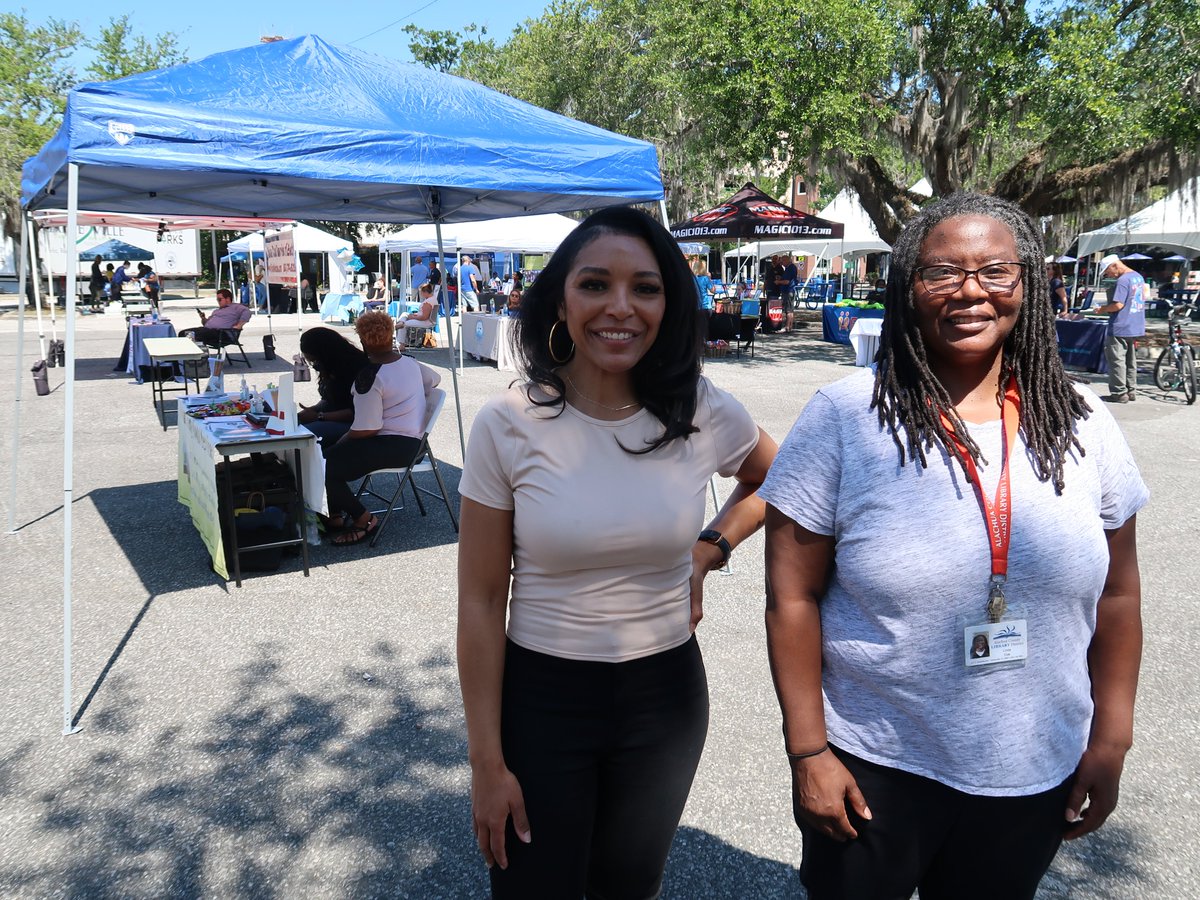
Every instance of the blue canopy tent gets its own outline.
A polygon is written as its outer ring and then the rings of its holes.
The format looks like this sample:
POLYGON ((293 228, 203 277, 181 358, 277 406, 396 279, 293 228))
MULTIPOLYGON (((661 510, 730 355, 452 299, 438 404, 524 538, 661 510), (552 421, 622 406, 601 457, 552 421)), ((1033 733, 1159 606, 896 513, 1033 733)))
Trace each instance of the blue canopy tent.
MULTIPOLYGON (((80 85, 69 93, 60 130, 23 169, 22 206, 25 211, 66 207, 70 234, 82 209, 169 216, 201 213, 261 217, 436 224, 662 200, 663 190, 654 146, 559 116, 457 77, 371 55, 311 35, 216 54, 198 61, 102 83, 80 85)), ((64 733, 73 731, 70 674, 71 533, 74 384, 74 274, 69 272, 64 445, 64 733)), ((14 529, 22 334, 19 338, 10 527, 14 529)))
POLYGON ((156 257, 153 252, 117 239, 111 239, 79 253, 79 261, 89 262, 100 256, 102 260, 119 260, 142 261, 152 260, 156 257))

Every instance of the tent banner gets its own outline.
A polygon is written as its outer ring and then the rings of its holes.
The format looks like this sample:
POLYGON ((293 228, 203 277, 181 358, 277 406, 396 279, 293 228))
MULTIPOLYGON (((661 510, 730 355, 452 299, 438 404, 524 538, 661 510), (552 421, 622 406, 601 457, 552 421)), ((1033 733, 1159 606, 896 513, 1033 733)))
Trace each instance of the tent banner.
POLYGON ((298 286, 295 245, 292 231, 289 229, 265 235, 265 249, 267 260, 267 282, 294 289, 298 286))
MULTIPOLYGON (((187 229, 161 232, 127 226, 78 226, 75 246, 69 255, 65 247, 65 227, 45 227, 39 233, 39 250, 50 271, 57 275, 65 274, 68 263, 78 258, 79 253, 110 240, 119 240, 149 252, 153 259, 152 268, 161 277, 197 277, 200 271, 199 229, 187 229)), ((75 262, 77 272, 85 272, 89 269, 86 263, 75 262)))

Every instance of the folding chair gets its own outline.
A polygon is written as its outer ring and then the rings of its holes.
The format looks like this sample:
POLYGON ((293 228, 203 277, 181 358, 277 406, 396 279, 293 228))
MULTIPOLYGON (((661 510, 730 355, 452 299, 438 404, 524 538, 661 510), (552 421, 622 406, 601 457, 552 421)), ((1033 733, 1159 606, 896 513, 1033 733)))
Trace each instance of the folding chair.
MULTIPOLYGON (((253 368, 240 341, 241 335, 240 329, 226 329, 221 331, 219 337, 216 342, 205 341, 203 346, 220 351, 228 347, 237 347, 247 368, 253 368)), ((228 362, 233 363, 233 355, 226 352, 225 357, 228 362)))
POLYGON ((457 522, 447 490, 429 443, 429 436, 435 425, 446 400, 446 392, 438 387, 430 392, 424 430, 420 446, 411 463, 407 466, 378 469, 366 475, 356 494, 360 498, 366 494, 387 505, 378 509, 370 510, 372 514, 384 513, 383 517, 370 542, 370 547, 375 545, 394 510, 404 508, 402 495, 406 484, 410 484, 422 516, 427 514, 421 495, 423 493, 432 497, 440 497, 446 505, 454 530, 458 531, 457 522), (371 488, 372 480, 386 475, 396 476, 396 487, 390 498, 371 488), (413 476, 425 472, 433 472, 440 494, 419 486, 413 476))

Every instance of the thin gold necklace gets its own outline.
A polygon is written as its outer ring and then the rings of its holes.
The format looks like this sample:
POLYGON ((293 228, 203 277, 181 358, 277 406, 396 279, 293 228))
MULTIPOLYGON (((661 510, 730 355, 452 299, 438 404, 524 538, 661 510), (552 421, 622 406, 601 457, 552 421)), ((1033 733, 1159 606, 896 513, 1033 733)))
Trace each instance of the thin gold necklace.
POLYGON ((593 399, 582 393, 566 371, 562 369, 562 373, 567 382, 579 397, 596 406, 609 411, 616 412, 620 412, 640 406, 640 402, 636 401, 632 403, 617 407, 607 405, 593 399))

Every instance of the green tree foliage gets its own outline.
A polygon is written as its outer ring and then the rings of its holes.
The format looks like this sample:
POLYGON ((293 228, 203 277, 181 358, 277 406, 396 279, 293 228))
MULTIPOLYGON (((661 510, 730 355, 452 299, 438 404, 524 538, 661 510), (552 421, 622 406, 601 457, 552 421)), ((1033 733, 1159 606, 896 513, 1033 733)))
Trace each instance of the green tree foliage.
POLYGON ((1073 0, 1029 5, 1025 0, 887 0, 874 4, 829 0, 554 0, 541 17, 526 22, 499 48, 490 42, 468 59, 464 42, 449 34, 433 54, 439 65, 541 106, 657 144, 673 218, 698 211, 750 176, 766 186, 782 185, 792 173, 854 186, 885 239, 893 239, 920 199, 905 188, 924 174, 938 196, 966 188, 993 192, 1014 199, 1033 215, 1054 215, 1118 201, 1126 205, 1149 189, 1195 171, 1200 139, 1200 0, 1073 0))
POLYGON ((866 152, 834 154, 832 162, 839 175, 856 188, 885 239, 892 239, 918 199, 907 193, 898 168, 883 161, 895 148, 930 179, 936 196, 967 188, 992 192, 1018 202, 1032 215, 1056 215, 1109 203, 1126 210, 1135 196, 1195 169, 1200 138, 1200 97, 1197 92, 1200 46, 1200 4, 1195 0, 1130 0, 1123 7, 1099 0, 1072 0, 1031 13, 1022 0, 913 0, 899 11, 897 33, 909 36, 895 44, 890 74, 869 93, 878 114, 866 152))
POLYGON ((108 81, 145 71, 169 67, 186 61, 186 55, 178 43, 178 36, 172 32, 167 32, 150 39, 135 33, 130 25, 130 14, 110 19, 109 24, 102 29, 98 38, 87 45, 95 52, 95 57, 84 71, 88 78, 97 81, 108 81))
POLYGON ((84 71, 88 80, 107 80, 186 61, 175 34, 169 32, 148 40, 132 32, 128 15, 111 19, 94 42, 87 42, 77 23, 51 18, 43 25, 35 25, 22 13, 0 13, 0 82, 7 87, 0 99, 0 194, 3 204, 5 233, 14 238, 19 235, 21 167, 59 128, 68 90, 78 81, 70 59, 81 44, 95 51, 95 57, 84 71))
POLYGON ((6 86, 0 98, 0 186, 6 230, 12 235, 19 234, 19 203, 21 167, 53 134, 61 118, 67 90, 74 81, 74 73, 68 61, 82 37, 77 25, 52 18, 44 25, 34 25, 22 14, 0 12, 0 82, 6 86))

